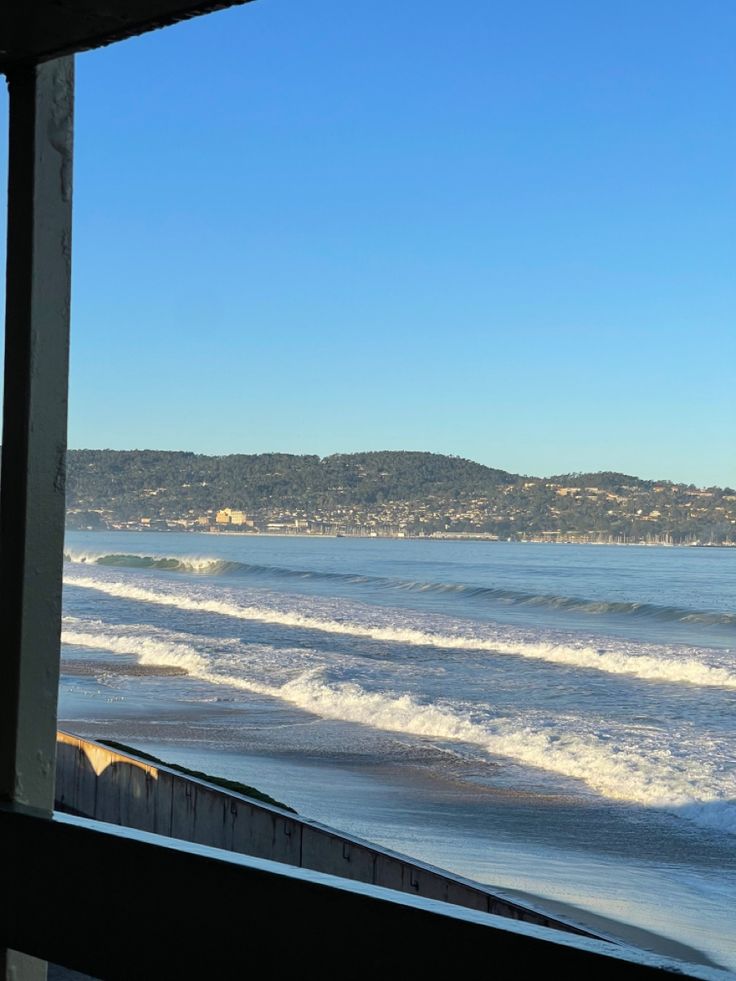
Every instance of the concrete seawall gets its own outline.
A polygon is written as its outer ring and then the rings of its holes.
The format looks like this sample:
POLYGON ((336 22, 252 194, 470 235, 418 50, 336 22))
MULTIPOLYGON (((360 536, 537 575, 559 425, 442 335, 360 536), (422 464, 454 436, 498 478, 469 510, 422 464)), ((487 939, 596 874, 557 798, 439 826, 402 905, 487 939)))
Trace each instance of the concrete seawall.
POLYGON ((326 873, 498 915, 590 936, 598 936, 575 924, 520 905, 485 886, 345 834, 283 810, 222 789, 198 779, 59 730, 57 740, 56 807, 81 816, 326 873))

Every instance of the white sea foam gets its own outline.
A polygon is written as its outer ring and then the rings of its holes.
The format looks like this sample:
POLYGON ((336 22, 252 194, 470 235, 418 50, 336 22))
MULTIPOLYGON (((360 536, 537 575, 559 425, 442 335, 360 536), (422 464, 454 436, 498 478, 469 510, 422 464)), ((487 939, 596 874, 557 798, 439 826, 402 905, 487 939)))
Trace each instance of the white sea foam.
POLYGON ((109 628, 99 629, 78 620, 64 627, 63 643, 123 654, 135 654, 142 663, 174 665, 202 680, 284 700, 322 718, 346 721, 391 731, 473 745, 494 756, 577 780, 605 798, 670 810, 698 824, 724 832, 736 833, 736 808, 729 801, 736 797, 736 778, 732 772, 721 773, 700 755, 676 751, 650 735, 626 733, 612 728, 602 733, 591 730, 590 723, 575 715, 489 718, 488 713, 449 701, 421 702, 409 695, 388 691, 371 691, 356 683, 328 682, 321 668, 303 671, 282 685, 270 684, 249 675, 247 661, 201 653, 193 644, 109 628))
POLYGON ((646 755, 634 748, 588 732, 576 731, 576 718, 566 718, 523 724, 516 720, 476 720, 470 712, 451 704, 419 704, 411 696, 367 691, 355 683, 337 685, 324 683, 318 673, 306 674, 283 686, 278 695, 302 708, 328 718, 341 719, 396 731, 475 744, 491 754, 583 781, 593 790, 607 798, 660 807, 704 806, 706 801, 719 800, 731 815, 720 823, 724 830, 736 831, 736 809, 725 803, 724 797, 736 796, 736 780, 726 781, 700 760, 677 759, 665 748, 650 747, 646 755))
POLYGON ((163 665, 179 667, 193 675, 203 677, 208 674, 207 660, 191 645, 163 640, 159 638, 127 634, 63 628, 61 639, 63 644, 80 647, 97 649, 123 655, 134 654, 140 663, 150 665, 163 665))
MULTIPOLYGON (((237 638, 197 636, 138 624, 114 625, 98 620, 82 619, 68 616, 63 618, 61 641, 63 645, 93 649, 121 655, 134 655, 142 664, 175 666, 181 668, 194 677, 218 683, 223 683, 223 673, 234 667, 270 679, 287 680, 297 674, 313 668, 316 661, 323 663, 318 652, 307 648, 276 648, 266 644, 244 642, 237 638)), ((240 687, 241 676, 232 679, 224 678, 226 683, 233 683, 240 687)))
POLYGON ((592 669, 609 674, 634 676, 644 680, 671 683, 684 683, 706 687, 736 688, 736 673, 728 668, 707 664, 695 657, 666 654, 632 654, 611 649, 599 649, 590 646, 527 641, 498 637, 478 637, 427 631, 401 626, 386 626, 323 618, 254 605, 243 605, 209 597, 200 598, 178 592, 166 592, 108 580, 76 576, 65 580, 71 585, 96 590, 115 597, 187 610, 217 614, 244 620, 272 623, 295 628, 363 638, 383 642, 452 650, 463 649, 515 656, 578 668, 592 669))

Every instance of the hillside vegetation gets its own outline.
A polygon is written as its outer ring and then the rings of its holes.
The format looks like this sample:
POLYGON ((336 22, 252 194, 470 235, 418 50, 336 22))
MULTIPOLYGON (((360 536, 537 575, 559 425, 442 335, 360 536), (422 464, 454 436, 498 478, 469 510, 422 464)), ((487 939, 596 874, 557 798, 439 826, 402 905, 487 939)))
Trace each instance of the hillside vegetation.
POLYGON ((217 511, 225 507, 246 512, 257 530, 266 530, 269 525, 315 533, 454 534, 517 539, 532 538, 643 541, 661 540, 676 543, 730 544, 736 541, 736 492, 729 488, 700 488, 611 472, 566 474, 544 478, 516 475, 460 458, 431 453, 386 451, 325 456, 274 454, 207 456, 184 452, 81 450, 69 452, 67 490, 68 520, 71 527, 160 527, 193 528, 214 525, 217 511))

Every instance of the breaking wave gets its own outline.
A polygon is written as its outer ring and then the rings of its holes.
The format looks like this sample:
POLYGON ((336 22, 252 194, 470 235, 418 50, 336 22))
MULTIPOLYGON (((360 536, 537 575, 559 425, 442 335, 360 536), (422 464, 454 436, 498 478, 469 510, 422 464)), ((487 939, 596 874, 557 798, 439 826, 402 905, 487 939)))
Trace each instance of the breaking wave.
POLYGON ((69 563, 158 570, 206 575, 260 576, 281 579, 338 581, 350 585, 368 585, 405 592, 441 593, 478 601, 494 601, 509 605, 537 606, 590 615, 619 615, 659 621, 676 621, 709 625, 723 625, 736 628, 736 612, 690 609, 674 606, 663 606, 651 603, 593 600, 582 597, 537 593, 465 583, 412 581, 397 578, 313 570, 301 570, 269 565, 254 564, 208 558, 159 556, 133 553, 102 553, 65 551, 65 558, 69 563))
POLYGON ((206 657, 191 644, 148 636, 93 631, 79 621, 64 629, 62 640, 67 644, 123 654, 134 654, 142 663, 179 666, 198 679, 280 699, 318 716, 416 736, 459 742, 478 747, 488 754, 579 781, 595 793, 608 799, 664 809, 705 827, 736 834, 736 807, 728 801, 736 797, 736 778, 718 773, 710 763, 677 754, 644 734, 635 737, 591 731, 585 720, 574 716, 523 718, 489 718, 487 713, 447 700, 424 703, 409 695, 386 691, 370 691, 354 682, 337 683, 326 680, 324 668, 303 671, 283 685, 268 684, 243 674, 244 665, 227 658, 206 657))
POLYGON ((608 674, 633 676, 644 680, 668 683, 685 683, 705 687, 736 688, 736 673, 728 668, 707 664, 695 657, 661 654, 631 654, 613 649, 600 649, 592 646, 528 641, 495 636, 482 637, 422 630, 410 627, 388 626, 327 618, 253 605, 239 605, 225 600, 195 597, 158 591, 124 583, 76 576, 66 581, 71 585, 98 591, 117 598, 236 618, 389 643, 449 650, 471 650, 519 657, 577 668, 591 669, 608 674))
POLYGON ((203 677, 207 674, 207 660, 192 645, 139 635, 132 636, 121 633, 98 633, 87 630, 64 627, 61 637, 62 644, 106 651, 122 655, 134 654, 142 665, 163 665, 181 668, 191 675, 203 677))
POLYGON ((79 564, 146 569, 156 569, 165 571, 195 573, 206 575, 222 574, 238 570, 241 563, 205 558, 191 557, 174 557, 127 553, 110 553, 78 552, 66 550, 64 554, 65 561, 75 564, 79 564))

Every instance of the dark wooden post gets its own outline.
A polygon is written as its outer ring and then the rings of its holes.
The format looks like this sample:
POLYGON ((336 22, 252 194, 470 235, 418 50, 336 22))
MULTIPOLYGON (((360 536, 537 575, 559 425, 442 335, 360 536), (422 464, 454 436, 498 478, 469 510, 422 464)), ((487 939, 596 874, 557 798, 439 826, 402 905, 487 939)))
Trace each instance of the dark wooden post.
MULTIPOLYGON (((51 814, 53 803, 65 496, 64 490, 67 412, 70 287, 74 58, 67 57, 39 65, 22 65, 8 71, 10 103, 6 317, 0 527, 0 801, 15 808, 51 814)), ((8 951, 2 965, 6 977, 23 978, 39 977, 45 968, 41 963, 8 951)), ((8 882, 8 896, 12 898, 13 884, 8 882)))

